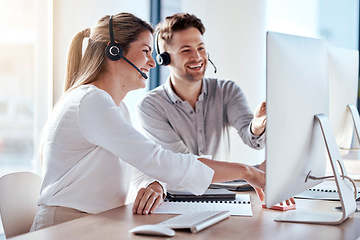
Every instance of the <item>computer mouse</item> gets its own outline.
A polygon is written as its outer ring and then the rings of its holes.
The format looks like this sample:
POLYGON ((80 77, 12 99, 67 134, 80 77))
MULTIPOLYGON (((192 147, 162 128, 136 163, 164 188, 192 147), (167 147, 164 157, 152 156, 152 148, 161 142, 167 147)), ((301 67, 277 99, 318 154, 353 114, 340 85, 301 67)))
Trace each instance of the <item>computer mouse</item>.
POLYGON ((175 231, 173 229, 166 227, 158 225, 140 225, 129 230, 129 232, 136 234, 143 235, 147 235, 164 236, 171 237, 175 235, 175 231))

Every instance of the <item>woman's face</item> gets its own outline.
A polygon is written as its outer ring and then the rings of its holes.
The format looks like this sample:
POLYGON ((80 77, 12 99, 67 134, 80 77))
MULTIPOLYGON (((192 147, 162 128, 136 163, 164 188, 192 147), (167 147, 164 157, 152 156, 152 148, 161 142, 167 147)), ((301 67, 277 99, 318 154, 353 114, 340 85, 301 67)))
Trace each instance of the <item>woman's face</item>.
MULTIPOLYGON (((150 69, 156 66, 153 58, 152 57, 153 47, 152 49, 153 43, 153 36, 150 31, 143 31, 139 36, 137 41, 133 42, 130 44, 126 54, 124 56, 138 68, 142 72, 148 75, 150 69)), ((128 91, 146 87, 146 79, 132 66, 128 63, 125 63, 124 67, 126 67, 126 71, 128 74, 129 82, 128 87, 128 91)))

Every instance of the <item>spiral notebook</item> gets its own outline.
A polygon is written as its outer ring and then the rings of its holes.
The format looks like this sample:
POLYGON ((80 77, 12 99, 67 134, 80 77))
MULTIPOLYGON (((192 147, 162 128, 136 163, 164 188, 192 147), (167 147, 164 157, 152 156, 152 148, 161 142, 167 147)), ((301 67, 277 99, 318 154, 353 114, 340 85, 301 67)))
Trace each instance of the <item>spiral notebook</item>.
MULTIPOLYGON (((325 181, 325 182, 319 184, 295 196, 295 198, 313 199, 324 200, 333 200, 338 201, 340 200, 337 188, 334 184, 335 183, 329 183, 325 181)), ((360 194, 360 189, 358 186, 358 197, 360 194)), ((360 201, 359 197, 356 201, 360 201)))
POLYGON ((207 211, 219 210, 226 211, 230 211, 232 216, 253 216, 251 205, 250 196, 249 194, 236 194, 235 200, 221 201, 213 201, 209 200, 197 201, 177 201, 169 200, 165 199, 163 203, 154 211, 154 214, 182 214, 190 212, 207 211))

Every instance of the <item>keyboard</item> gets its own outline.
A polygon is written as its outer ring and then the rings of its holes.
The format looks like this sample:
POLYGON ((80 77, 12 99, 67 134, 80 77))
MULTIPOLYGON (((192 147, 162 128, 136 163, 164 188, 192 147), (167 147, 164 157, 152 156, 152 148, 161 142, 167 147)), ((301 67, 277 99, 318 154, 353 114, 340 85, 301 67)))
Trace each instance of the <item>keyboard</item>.
POLYGON ((190 212, 173 217, 158 224, 159 225, 167 227, 174 229, 189 229, 192 233, 196 233, 227 218, 231 215, 230 211, 199 211, 197 212, 190 212))

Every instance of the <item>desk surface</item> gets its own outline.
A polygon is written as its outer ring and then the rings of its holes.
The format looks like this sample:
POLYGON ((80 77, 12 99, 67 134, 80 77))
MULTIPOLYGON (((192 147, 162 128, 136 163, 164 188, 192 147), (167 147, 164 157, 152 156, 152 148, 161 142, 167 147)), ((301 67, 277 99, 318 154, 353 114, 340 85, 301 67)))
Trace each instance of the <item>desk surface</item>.
MULTIPOLYGON (((282 212, 261 208, 261 204, 255 192, 250 191, 245 193, 250 193, 254 217, 245 217, 233 216, 202 231, 196 234, 185 231, 176 231, 176 235, 170 239, 202 239, 206 240, 213 239, 249 239, 254 240, 275 239, 279 240, 284 239, 309 239, 346 240, 344 239, 354 240, 360 237, 360 212, 354 213, 351 217, 341 224, 336 226, 311 224, 289 223, 282 223, 273 221, 274 217, 282 212)), ((94 215, 89 216, 59 225, 16 237, 11 239, 18 240, 37 240, 48 239, 55 240, 74 239, 78 240, 83 239, 105 239, 109 240, 114 239, 165 239, 161 237, 156 237, 133 235, 127 231, 136 226, 144 224, 154 224, 170 218, 175 215, 135 215, 131 213, 132 205, 131 204, 94 215)), ((334 206, 339 206, 339 202, 314 200, 296 199, 297 209, 323 211, 335 211, 334 206)))

